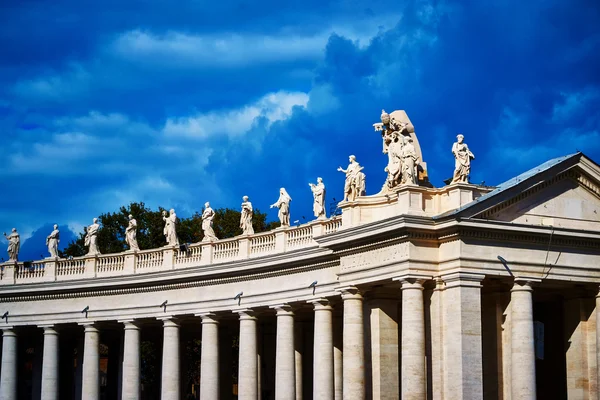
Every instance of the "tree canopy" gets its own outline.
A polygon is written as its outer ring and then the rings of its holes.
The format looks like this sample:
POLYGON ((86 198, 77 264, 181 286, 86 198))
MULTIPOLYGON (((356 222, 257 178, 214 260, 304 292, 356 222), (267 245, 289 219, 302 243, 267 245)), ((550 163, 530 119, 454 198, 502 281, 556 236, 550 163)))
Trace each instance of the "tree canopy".
MULTIPOLYGON (((99 218, 100 228, 97 241, 100 252, 104 254, 123 252, 128 249, 125 239, 125 230, 128 225, 128 215, 133 215, 137 222, 137 239, 140 249, 147 249, 158 248, 166 245, 166 240, 163 234, 164 222, 162 218, 162 213, 165 209, 160 207, 156 210, 149 209, 143 202, 138 203, 134 202, 126 206, 121 206, 118 212, 101 214, 99 218)), ((233 237, 241 234, 243 230, 239 227, 240 211, 227 208, 215 209, 215 216, 213 222, 213 227, 217 237, 221 239, 233 237)), ((196 212, 191 217, 185 218, 178 217, 177 232, 180 243, 196 243, 203 239, 201 212, 196 212)), ((64 257, 73 256, 73 257, 82 256, 88 252, 84 245, 85 229, 80 235, 78 239, 70 243, 68 247, 60 255, 64 257)), ((267 214, 255 209, 253 217, 253 227, 255 232, 263 232, 278 226, 278 222, 267 222, 267 214)))

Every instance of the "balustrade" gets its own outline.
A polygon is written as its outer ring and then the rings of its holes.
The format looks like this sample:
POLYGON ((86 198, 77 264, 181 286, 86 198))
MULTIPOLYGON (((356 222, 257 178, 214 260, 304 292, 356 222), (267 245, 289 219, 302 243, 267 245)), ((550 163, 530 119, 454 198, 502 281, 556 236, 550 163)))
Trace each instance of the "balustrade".
POLYGON ((98 277, 152 272, 169 269, 194 267, 214 263, 222 263, 296 250, 315 245, 314 237, 333 233, 341 229, 342 221, 340 215, 328 220, 312 222, 301 226, 294 226, 253 235, 220 240, 213 242, 192 243, 185 252, 178 248, 168 247, 133 252, 129 251, 116 254, 103 254, 65 259, 49 259, 24 263, 3 263, 0 285, 5 285, 43 281, 86 279, 98 277))

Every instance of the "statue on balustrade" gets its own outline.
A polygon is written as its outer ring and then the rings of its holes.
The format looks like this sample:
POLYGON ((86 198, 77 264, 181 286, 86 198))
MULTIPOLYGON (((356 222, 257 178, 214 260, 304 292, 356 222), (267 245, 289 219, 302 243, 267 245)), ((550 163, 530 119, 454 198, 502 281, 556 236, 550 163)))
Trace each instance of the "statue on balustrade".
POLYGON ((384 170, 387 174, 386 180, 381 193, 389 193, 400 185, 405 184, 418 185, 420 179, 426 186, 428 183, 425 163, 421 163, 421 153, 417 138, 414 131, 414 127, 403 110, 397 110, 389 114, 382 109, 381 122, 373 124, 375 131, 381 133, 383 145, 383 153, 388 155, 388 163, 384 170))
POLYGON ((9 261, 14 262, 18 262, 18 256, 20 248, 20 236, 18 233, 16 228, 12 228, 12 231, 10 235, 4 234, 5 237, 8 241, 8 246, 7 250, 9 258, 9 261))
POLYGON ((125 232, 126 234, 125 238, 126 242, 129 246, 130 250, 134 251, 138 251, 140 250, 139 246, 137 242, 137 222, 132 215, 128 215, 129 222, 125 232))
POLYGON ((309 183, 309 185, 313 194, 314 201, 313 204, 313 210, 314 216, 318 219, 326 219, 325 202, 325 185, 324 185, 321 177, 317 177, 317 184, 309 183))
POLYGON ((165 222, 164 233, 168 246, 179 246, 179 242, 176 231, 176 227, 178 220, 174 209, 171 209, 168 216, 166 211, 164 209, 162 215, 165 222))
POLYGON ((242 235, 249 235, 254 233, 252 224, 253 214, 253 210, 252 205, 250 201, 248 201, 248 196, 243 196, 243 202, 241 205, 240 228, 243 230, 242 235))
POLYGON ((46 241, 47 248, 51 258, 57 258, 58 256, 58 247, 60 239, 59 238, 60 234, 59 233, 58 226, 56 223, 53 228, 54 228, 52 232, 47 236, 46 241))
POLYGON ((213 229, 213 221, 215 214, 214 210, 211 207, 209 202, 205 202, 205 208, 202 215, 202 228, 204 235, 203 242, 210 241, 214 241, 218 240, 218 239, 213 229))
POLYGON ((280 221, 281 227, 290 227, 290 203, 292 199, 287 192, 285 188, 281 188, 279 193, 280 193, 279 200, 278 198, 277 202, 271 205, 270 208, 276 207, 279 209, 278 216, 280 221))
POLYGON ((464 141, 464 136, 460 133, 457 137, 457 142, 454 143, 452 147, 452 152, 455 158, 455 169, 453 177, 451 184, 461 182, 468 183, 468 179, 470 172, 470 168, 471 162, 475 157, 473 153, 468 149, 468 147, 464 141))
POLYGON ((354 201, 359 196, 365 196, 365 175, 362 171, 363 167, 358 164, 354 155, 349 155, 349 164, 346 170, 340 166, 337 170, 346 174, 344 190, 344 201, 354 201))
POLYGON ((84 243, 88 248, 88 255, 101 254, 97 246, 97 237, 100 226, 97 222, 99 218, 93 218, 93 224, 86 228, 86 234, 84 239, 84 243))

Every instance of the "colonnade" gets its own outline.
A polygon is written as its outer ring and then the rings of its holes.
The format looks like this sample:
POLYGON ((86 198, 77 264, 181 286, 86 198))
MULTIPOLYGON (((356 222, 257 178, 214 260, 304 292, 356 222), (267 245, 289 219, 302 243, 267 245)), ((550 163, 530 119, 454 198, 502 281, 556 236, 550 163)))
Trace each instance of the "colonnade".
MULTIPOLYGON (((336 351, 331 299, 324 298, 310 300, 314 321, 312 398, 316 400, 363 400, 367 398, 365 378, 365 322, 363 294, 359 288, 347 287, 339 290, 343 304, 343 342, 341 356, 336 351)), ((443 290, 447 298, 443 305, 445 322, 438 326, 431 324, 431 331, 442 330, 446 333, 440 347, 444 357, 444 398, 483 398, 481 343, 481 278, 462 274, 447 277, 443 290)), ((396 388, 401 388, 394 398, 422 400, 427 397, 427 381, 425 304, 423 293, 425 278, 398 278, 401 289, 401 338, 394 345, 401 345, 400 358, 394 365, 401 365, 396 388)), ((535 359, 533 333, 532 290, 531 281, 515 281, 511 294, 511 391, 513 399, 535 399, 535 359)), ((297 332, 293 304, 280 304, 271 307, 276 313, 275 397, 279 400, 298 400, 302 377, 296 352, 297 332)), ((260 374, 257 323, 260 316, 253 308, 234 310, 239 319, 239 357, 238 392, 240 400, 256 400, 260 398, 260 374)), ((200 378, 200 398, 214 400, 220 398, 219 329, 220 313, 203 313, 195 315, 201 319, 202 352, 200 378)), ((163 343, 161 400, 180 400, 180 360, 179 347, 180 325, 175 316, 163 317, 163 343)), ((124 329, 121 394, 123 399, 140 399, 140 326, 134 318, 120 321, 124 329)), ((82 373, 82 399, 99 400, 99 326, 93 322, 84 324, 84 343, 82 373)), ((40 325, 44 332, 41 392, 44 400, 58 400, 58 339, 60 330, 54 325, 40 325)), ((17 329, 3 326, 2 361, 0 381, 0 399, 11 400, 17 398, 17 329)))

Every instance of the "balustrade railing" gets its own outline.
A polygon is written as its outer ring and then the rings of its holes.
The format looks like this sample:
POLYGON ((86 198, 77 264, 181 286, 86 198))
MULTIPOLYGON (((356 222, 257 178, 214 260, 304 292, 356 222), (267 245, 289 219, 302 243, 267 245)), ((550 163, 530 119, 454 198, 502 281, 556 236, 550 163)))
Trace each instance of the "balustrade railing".
POLYGON ((115 254, 101 254, 65 259, 55 258, 23 263, 8 262, 3 264, 0 285, 108 277, 117 275, 147 273, 178 268, 186 268, 212 264, 226 263, 249 258, 269 255, 316 246, 315 237, 333 233, 342 228, 342 217, 338 216, 328 220, 311 222, 304 225, 289 227, 272 231, 210 242, 202 242, 174 248, 166 247, 135 252, 131 251, 115 254))

